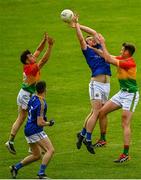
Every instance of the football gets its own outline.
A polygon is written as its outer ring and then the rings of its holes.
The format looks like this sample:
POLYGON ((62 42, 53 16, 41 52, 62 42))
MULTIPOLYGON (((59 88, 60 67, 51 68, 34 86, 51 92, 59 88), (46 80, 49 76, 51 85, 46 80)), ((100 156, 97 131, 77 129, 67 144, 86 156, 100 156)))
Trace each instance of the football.
POLYGON ((72 11, 68 9, 66 9, 62 11, 60 17, 61 15, 61 18, 64 22, 69 23, 70 23, 74 15, 72 11))

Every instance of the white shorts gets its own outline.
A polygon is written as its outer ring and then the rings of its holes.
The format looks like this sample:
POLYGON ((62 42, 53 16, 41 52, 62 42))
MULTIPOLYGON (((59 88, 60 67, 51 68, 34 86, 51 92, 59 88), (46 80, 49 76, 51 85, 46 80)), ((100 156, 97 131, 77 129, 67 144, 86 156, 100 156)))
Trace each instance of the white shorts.
POLYGON ((91 80, 89 84, 89 92, 90 100, 102 100, 102 103, 105 103, 108 99, 110 91, 110 83, 103 83, 91 80))
POLYGON ((26 110, 28 107, 28 103, 30 99, 31 95, 31 93, 26 91, 22 89, 19 91, 19 93, 17 97, 17 105, 21 107, 21 108, 26 110))
POLYGON ((28 144, 35 143, 39 141, 48 137, 46 133, 43 131, 39 132, 41 133, 37 133, 27 137, 26 135, 25 137, 26 139, 28 144))
POLYGON ((139 92, 132 93, 128 93, 130 92, 120 90, 118 93, 113 96, 110 100, 121 107, 122 107, 123 110, 127 110, 133 112, 134 112, 139 100, 139 92))

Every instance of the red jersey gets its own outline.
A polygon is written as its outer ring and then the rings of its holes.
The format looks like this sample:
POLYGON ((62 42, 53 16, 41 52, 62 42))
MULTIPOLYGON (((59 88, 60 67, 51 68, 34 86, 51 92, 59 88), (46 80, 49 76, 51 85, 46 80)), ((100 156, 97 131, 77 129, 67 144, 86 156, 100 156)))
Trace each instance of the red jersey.
POLYGON ((40 73, 38 65, 35 63, 30 63, 32 64, 28 64, 24 65, 23 70, 23 79, 22 88, 27 91, 31 93, 34 93, 35 91, 35 86, 36 82, 40 79, 40 73))
POLYGON ((131 57, 127 59, 125 59, 121 56, 117 56, 116 58, 118 61, 118 66, 117 70, 119 82, 120 84, 120 88, 124 90, 126 90, 130 92, 136 92, 138 89, 136 81, 136 64, 133 58, 134 57, 131 57))

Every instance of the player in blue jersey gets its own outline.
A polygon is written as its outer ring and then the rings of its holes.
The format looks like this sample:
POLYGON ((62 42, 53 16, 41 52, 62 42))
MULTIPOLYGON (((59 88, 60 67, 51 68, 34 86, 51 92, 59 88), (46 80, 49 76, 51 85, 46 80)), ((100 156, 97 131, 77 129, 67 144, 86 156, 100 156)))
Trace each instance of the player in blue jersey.
POLYGON ((46 84, 44 81, 40 81, 36 84, 36 88, 37 94, 33 96, 32 96, 28 104, 28 116, 27 123, 26 123, 24 131, 27 142, 29 145, 32 151, 32 154, 31 154, 16 164, 10 167, 11 171, 12 178, 16 178, 17 174, 19 170, 20 169, 26 165, 35 161, 39 160, 41 157, 40 146, 45 152, 45 153, 42 159, 42 163, 39 170, 38 175, 39 179, 42 179, 47 177, 45 174, 45 168, 46 170, 48 164, 51 159, 54 152, 54 148, 50 140, 47 135, 43 130, 43 127, 46 126, 51 126, 54 124, 54 120, 47 121, 46 115, 47 109, 47 105, 45 100, 46 88, 46 84))
MULTIPOLYGON (((92 76, 91 74, 91 79, 89 85, 89 92, 91 104, 91 111, 90 113, 85 120, 82 130, 79 134, 78 132, 77 135, 78 140, 76 144, 78 149, 80 149, 82 144, 82 141, 86 146, 88 151, 93 154, 95 153, 92 144, 91 136, 94 128, 98 119, 100 109, 108 99, 109 94, 110 90, 110 78, 111 74, 110 67, 109 63, 105 62, 102 51, 101 46, 98 41, 98 33, 94 30, 88 27, 79 24, 78 22, 78 18, 79 17, 75 16, 72 21, 71 26, 75 28, 76 30, 76 34, 78 39, 84 56, 88 65, 91 70, 92 76), (82 30, 90 35, 85 38, 84 37, 82 33, 82 30)), ((100 141, 104 143, 106 143, 105 137, 105 133, 104 131, 101 135, 100 141)))

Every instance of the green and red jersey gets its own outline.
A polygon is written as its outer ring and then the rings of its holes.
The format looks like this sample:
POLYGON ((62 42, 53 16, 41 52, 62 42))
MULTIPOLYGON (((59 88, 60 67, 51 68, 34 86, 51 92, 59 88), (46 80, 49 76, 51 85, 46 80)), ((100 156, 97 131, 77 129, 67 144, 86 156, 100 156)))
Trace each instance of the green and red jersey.
POLYGON ((133 93, 137 91, 138 91, 138 89, 136 81, 136 72, 137 72, 135 60, 131 57, 127 59, 126 59, 121 56, 117 56, 116 58, 118 61, 117 66, 118 66, 117 70, 117 74, 120 85, 120 89, 133 93))
POLYGON ((38 65, 36 63, 32 63, 30 64, 25 64, 23 68, 23 78, 22 89, 23 89, 31 93, 34 93, 35 91, 35 86, 36 82, 40 79, 40 73, 38 65))

